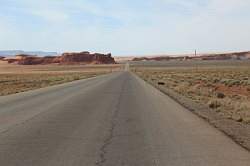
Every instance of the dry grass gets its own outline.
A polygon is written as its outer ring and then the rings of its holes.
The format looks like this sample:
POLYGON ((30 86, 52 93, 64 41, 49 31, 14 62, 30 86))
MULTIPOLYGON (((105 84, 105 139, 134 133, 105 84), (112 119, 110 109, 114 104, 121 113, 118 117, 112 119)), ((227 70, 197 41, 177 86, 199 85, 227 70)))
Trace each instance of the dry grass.
POLYGON ((4 64, 0 64, 0 96, 17 93, 30 90, 36 89, 53 85, 59 84, 76 80, 88 78, 103 74, 120 70, 121 66, 117 65, 73 65, 69 66, 57 65, 50 65, 28 66, 12 65, 4 64))
POLYGON ((166 67, 159 67, 161 68, 153 67, 144 67, 136 68, 136 73, 144 79, 149 80, 166 87, 174 90, 180 94, 192 99, 194 101, 206 105, 216 112, 222 116, 247 123, 250 123, 250 66, 234 67, 235 66, 227 67, 201 67, 197 68, 189 67, 170 68, 166 67))

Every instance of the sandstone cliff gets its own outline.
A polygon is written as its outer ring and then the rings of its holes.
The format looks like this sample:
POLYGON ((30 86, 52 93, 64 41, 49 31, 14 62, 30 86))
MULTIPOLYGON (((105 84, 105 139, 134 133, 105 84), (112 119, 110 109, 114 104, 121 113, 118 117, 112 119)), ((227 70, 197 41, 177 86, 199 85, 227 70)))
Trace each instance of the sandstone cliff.
POLYGON ((112 54, 102 54, 96 53, 92 54, 88 52, 82 52, 78 53, 64 53, 60 56, 52 56, 40 57, 29 55, 22 54, 20 55, 16 55, 16 57, 14 58, 4 59, 9 63, 13 63, 21 65, 30 65, 49 64, 114 64, 115 62, 114 58, 110 55, 112 54))

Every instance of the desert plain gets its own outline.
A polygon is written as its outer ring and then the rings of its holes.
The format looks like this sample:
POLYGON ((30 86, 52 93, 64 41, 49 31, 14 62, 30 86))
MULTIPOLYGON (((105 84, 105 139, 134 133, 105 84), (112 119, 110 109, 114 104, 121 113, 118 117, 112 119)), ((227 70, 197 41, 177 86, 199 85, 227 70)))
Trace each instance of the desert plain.
POLYGON ((84 79, 97 76, 103 74, 105 74, 121 70, 122 66, 113 64, 109 65, 83 65, 79 64, 75 65, 59 65, 55 64, 47 65, 23 65, 9 64, 2 62, 0 65, 0 96, 1 96, 32 90, 49 86, 60 84, 77 80, 84 79))
POLYGON ((140 77, 166 94, 188 109, 207 121, 215 127, 218 128, 227 135, 246 148, 250 150, 250 140, 249 142, 250 134, 250 60, 242 61, 231 61, 164 61, 158 62, 154 61, 140 62, 134 62, 131 66, 131 70, 140 77))

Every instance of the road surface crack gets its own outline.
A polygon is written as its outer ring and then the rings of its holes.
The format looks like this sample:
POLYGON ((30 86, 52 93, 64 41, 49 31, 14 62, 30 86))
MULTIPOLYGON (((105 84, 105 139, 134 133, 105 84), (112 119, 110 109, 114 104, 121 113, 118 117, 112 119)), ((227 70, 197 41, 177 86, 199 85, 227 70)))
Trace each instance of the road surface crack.
POLYGON ((105 139, 103 144, 100 149, 100 156, 99 154, 100 160, 96 162, 96 164, 97 166, 101 166, 105 163, 107 159, 106 160, 107 149, 110 144, 111 144, 114 137, 114 132, 116 125, 116 121, 119 111, 120 106, 123 93, 125 88, 124 89, 126 81, 126 80, 127 79, 123 80, 123 82, 120 94, 119 95, 117 104, 116 104, 114 112, 111 119, 111 127, 109 129, 109 134, 106 139, 105 139))

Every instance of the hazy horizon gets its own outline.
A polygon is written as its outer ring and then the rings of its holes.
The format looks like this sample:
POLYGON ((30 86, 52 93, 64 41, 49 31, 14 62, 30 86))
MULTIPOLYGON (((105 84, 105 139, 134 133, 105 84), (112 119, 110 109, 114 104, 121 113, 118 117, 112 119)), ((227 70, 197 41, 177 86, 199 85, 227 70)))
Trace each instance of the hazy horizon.
POLYGON ((45 0, 41 1, 23 0, 22 1, 14 0, 7 1, 3 0, 0 7, 0 50, 51 51, 60 53, 65 52, 82 51, 99 52, 106 53, 110 52, 115 56, 144 55, 167 54, 192 54, 196 48, 199 53, 232 52, 245 51, 249 51, 250 35, 249 31, 250 27, 250 1, 240 0, 181 0, 177 1, 171 0, 140 0, 134 1, 130 0, 124 1, 119 0, 115 1, 108 0, 104 1, 88 0, 75 0, 74 2, 45 0))
MULTIPOLYGON (((122 55, 116 55, 112 54, 112 56, 117 58, 122 57, 126 58, 131 57, 149 57, 166 56, 170 56, 175 57, 187 55, 189 56, 193 56, 195 55, 195 51, 188 53, 171 53, 173 54, 167 53, 149 54, 140 54, 122 55)), ((56 56, 60 55, 65 52, 48 51, 38 50, 0 50, 0 53, 3 52, 8 52, 23 51, 24 54, 27 53, 30 55, 34 55, 30 53, 44 53, 45 55, 43 56, 51 56, 52 54, 50 53, 57 53, 52 56, 56 56), (49 55, 48 55, 45 53, 49 53, 49 55)), ((197 55, 212 54, 230 53, 241 52, 250 52, 250 50, 242 50, 240 51, 228 51, 206 52, 200 52, 196 51, 197 55)), ((79 52, 86 51, 88 50, 84 50, 80 51, 65 51, 68 52, 79 52)), ((9 57, 14 56, 19 54, 12 54, 7 56, 9 56, 9 57)), ((92 53, 104 53, 105 55, 105 52, 89 52, 92 53)), ((0 54, 0 56, 5 56, 7 55, 2 55, 0 54)), ((41 56, 43 55, 39 55, 37 56, 41 56)), ((20 54, 22 54, 21 52, 20 54)))

